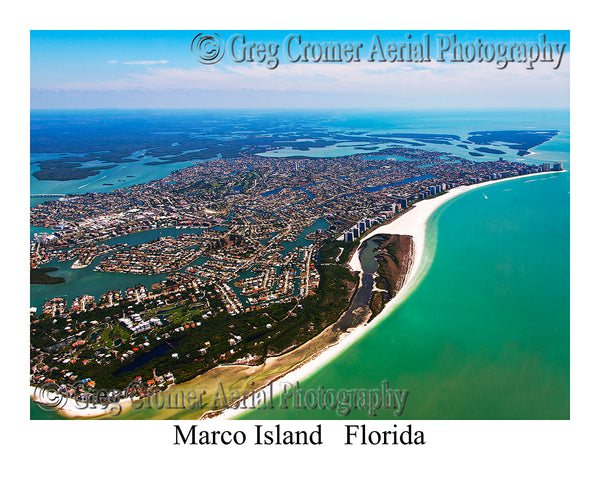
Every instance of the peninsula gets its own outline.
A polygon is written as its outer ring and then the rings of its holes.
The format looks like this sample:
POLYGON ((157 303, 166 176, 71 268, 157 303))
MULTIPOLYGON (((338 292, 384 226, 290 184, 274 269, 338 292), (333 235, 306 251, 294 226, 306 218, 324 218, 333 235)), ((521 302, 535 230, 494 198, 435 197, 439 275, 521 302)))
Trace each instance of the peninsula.
MULTIPOLYGON (((99 275, 137 274, 141 281, 125 290, 111 289, 96 298, 85 291, 72 291, 72 297, 51 298, 31 318, 31 384, 55 383, 80 399, 93 398, 97 389, 109 389, 122 395, 134 380, 142 398, 162 390, 204 385, 214 390, 215 380, 251 384, 256 388, 305 365, 332 345, 341 345, 348 334, 372 320, 406 291, 420 261, 425 224, 419 219, 419 231, 395 230, 392 226, 414 217, 424 204, 435 204, 483 182, 563 169, 561 164, 530 165, 505 161, 476 162, 442 152, 396 147, 381 151, 330 158, 291 157, 270 159, 248 152, 202 162, 174 172, 162 179, 105 193, 69 195, 31 207, 31 225, 52 231, 35 235, 30 245, 32 270, 52 262, 73 262, 73 268, 89 269, 99 275), (182 229, 178 236, 163 236, 134 246, 127 243, 128 234, 157 231, 166 228, 182 229), (143 278, 165 273, 166 279, 147 286, 143 278)), ((187 412, 191 419, 208 413, 209 408, 187 412)))

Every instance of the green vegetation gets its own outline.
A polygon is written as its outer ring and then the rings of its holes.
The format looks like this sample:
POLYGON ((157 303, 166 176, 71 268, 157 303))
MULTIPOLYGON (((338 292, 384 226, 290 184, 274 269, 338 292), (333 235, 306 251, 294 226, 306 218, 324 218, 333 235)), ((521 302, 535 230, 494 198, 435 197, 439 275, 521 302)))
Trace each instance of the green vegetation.
POLYGON ((348 307, 358 283, 358 277, 343 266, 331 265, 317 265, 321 281, 315 293, 302 299, 276 304, 234 316, 228 315, 215 291, 209 288, 200 304, 186 300, 173 307, 168 305, 144 310, 144 305, 124 302, 117 306, 77 313, 69 318, 52 318, 44 316, 32 322, 31 333, 31 346, 50 352, 81 339, 86 342, 80 346, 80 357, 92 359, 84 363, 79 360, 69 364, 68 370, 79 378, 93 378, 99 388, 124 388, 131 382, 134 374, 146 380, 151 379, 154 368, 159 375, 171 370, 178 383, 188 381, 220 364, 227 364, 243 358, 254 364, 262 363, 267 356, 279 355, 310 340, 336 321, 348 307), (137 311, 147 318, 158 315, 166 318, 168 325, 156 328, 152 331, 133 335, 118 322, 124 311, 130 314, 137 311), (65 336, 65 327, 79 325, 87 333, 82 337, 65 336), (209 308, 217 314, 203 319, 209 308), (130 355, 125 361, 116 360, 126 352, 130 355), (136 361, 135 370, 126 368, 136 361), (141 348, 144 342, 150 343, 150 347, 141 348), (108 352, 117 352, 109 357, 103 357, 108 352), (182 327, 176 332, 174 326, 182 327))
POLYGON ((369 306, 373 313, 371 318, 373 318, 379 314, 383 309, 385 305, 385 292, 379 291, 374 291, 372 295, 369 306))
POLYGON ((30 284, 55 284, 64 283, 65 279, 61 277, 55 277, 48 275, 48 273, 59 270, 57 268, 44 267, 46 268, 40 268, 30 269, 30 284))
POLYGON ((59 181, 78 180, 99 174, 103 170, 118 166, 113 164, 92 167, 82 167, 80 162, 67 161, 58 159, 59 160, 49 160, 40 162, 40 169, 32 173, 35 178, 41 181, 48 180, 59 181))
POLYGON ((239 186, 241 192, 246 192, 249 188, 253 186, 255 181, 256 180, 260 178, 260 176, 259 172, 253 171, 252 171, 241 179, 239 184, 236 186, 239 186))
POLYGON ((381 235, 382 240, 375 252, 375 256, 379 265, 377 272, 387 283, 390 295, 394 297, 404 282, 409 266, 412 253, 412 237, 404 235, 381 235))
POLYGON ((359 240, 348 242, 333 240, 329 240, 320 250, 320 259, 321 263, 337 263, 342 265, 348 262, 350 254, 359 244, 359 240), (343 250, 340 255, 340 249, 344 249, 343 250))
MULTIPOLYGON (((201 322, 201 327, 189 328, 170 338, 169 343, 176 344, 176 348, 136 369, 136 373, 144 378, 150 378, 154 367, 159 372, 172 371, 179 382, 187 381, 221 363, 229 363, 249 355, 255 359, 253 363, 262 363, 267 355, 278 355, 293 346, 297 346, 314 337, 326 327, 334 323, 348 306, 358 281, 358 277, 343 267, 333 266, 318 266, 321 282, 316 294, 305 298, 299 305, 296 301, 271 305, 264 309, 249 312, 233 317, 223 311, 214 317, 203 320, 199 314, 192 315, 191 320, 195 322, 201 322), (236 352, 231 354, 232 347, 228 342, 235 335, 241 337, 242 341, 232 349, 236 352), (172 352, 177 352, 178 359, 170 357, 172 352), (206 353, 199 353, 202 348, 206 348, 206 353)), ((130 378, 131 372, 104 379, 112 384, 125 386, 130 378)), ((220 302, 217 297, 208 296, 212 308, 219 306, 220 302)), ((99 380, 101 371, 93 374, 99 380)))

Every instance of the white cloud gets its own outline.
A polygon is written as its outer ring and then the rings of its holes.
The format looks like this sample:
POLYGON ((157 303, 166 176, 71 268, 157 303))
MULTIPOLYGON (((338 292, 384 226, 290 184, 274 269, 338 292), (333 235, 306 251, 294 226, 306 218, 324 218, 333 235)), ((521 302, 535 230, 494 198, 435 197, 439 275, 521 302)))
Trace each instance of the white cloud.
POLYGON ((143 71, 130 72, 112 80, 76 81, 58 85, 46 85, 41 89, 89 91, 137 91, 162 92, 178 90, 185 91, 215 91, 232 92, 249 91, 262 92, 313 93, 337 95, 341 93, 357 97, 375 95, 418 102, 419 98, 440 101, 452 100, 459 103, 461 98, 475 102, 480 98, 524 99, 526 106, 530 98, 534 104, 544 105, 546 100, 563 106, 569 102, 569 54, 564 55, 560 69, 554 70, 551 64, 536 63, 533 70, 527 70, 524 63, 512 63, 502 70, 496 68, 496 63, 452 63, 440 62, 420 63, 354 62, 346 64, 309 63, 281 64, 276 69, 268 69, 265 64, 252 63, 204 65, 189 69, 179 68, 151 68, 154 63, 167 63, 162 61, 120 62, 130 64, 151 65, 143 71))
POLYGON ((168 63, 168 60, 142 60, 140 61, 127 61, 121 62, 122 64, 131 65, 147 65, 164 64, 168 63))
POLYGON ((129 61, 125 61, 119 62, 115 60, 112 60, 107 63, 119 63, 127 65, 149 65, 164 64, 168 63, 168 60, 149 60, 129 61))

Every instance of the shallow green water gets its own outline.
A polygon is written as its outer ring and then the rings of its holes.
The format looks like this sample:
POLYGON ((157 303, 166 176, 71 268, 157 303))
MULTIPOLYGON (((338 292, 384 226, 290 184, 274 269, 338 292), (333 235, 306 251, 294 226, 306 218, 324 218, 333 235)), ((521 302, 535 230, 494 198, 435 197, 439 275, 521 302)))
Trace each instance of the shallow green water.
MULTIPOLYGON (((379 410, 375 419, 569 419, 569 173, 507 181, 477 189, 448 203, 429 220, 426 256, 433 260, 423 279, 406 300, 341 355, 301 382, 301 389, 376 389, 387 379, 391 388, 410 390, 402 417, 395 417, 390 410, 379 410)), ((278 409, 279 401, 276 397, 273 410, 256 410, 244 415, 243 419, 369 419, 365 411, 356 410, 343 418, 331 409, 278 409)), ((42 413, 32 404, 32 418, 59 418, 56 413, 42 413)))
MULTIPOLYGON (((341 355, 300 384, 303 390, 379 388, 382 381, 388 380, 390 388, 410 390, 401 419, 550 419, 569 418, 569 174, 564 173, 509 181, 477 189, 448 203, 429 220, 427 255, 435 258, 422 281, 404 302, 341 355)), ((255 410, 242 417, 248 419, 332 419, 341 418, 368 419, 367 412, 356 410, 343 418, 330 409, 278 409, 279 400, 275 399, 273 410, 255 410)), ((390 410, 379 410, 377 419, 395 419, 390 410)))

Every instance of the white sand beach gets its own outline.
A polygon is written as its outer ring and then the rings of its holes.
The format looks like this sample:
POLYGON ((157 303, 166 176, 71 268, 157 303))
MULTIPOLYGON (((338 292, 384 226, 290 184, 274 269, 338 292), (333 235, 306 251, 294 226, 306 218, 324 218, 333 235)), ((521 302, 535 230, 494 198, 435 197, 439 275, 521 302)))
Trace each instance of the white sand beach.
POLYGON ((85 404, 84 402, 58 395, 50 385, 47 389, 43 385, 39 387, 30 386, 30 398, 38 403, 47 405, 39 407, 49 411, 59 411, 61 415, 70 418, 87 418, 96 417, 108 414, 114 416, 118 415, 120 411, 130 406, 133 401, 129 398, 123 399, 117 403, 110 403, 105 406, 98 404, 99 405, 85 404))
MULTIPOLYGON (((420 201, 413 208, 390 223, 381 226, 362 238, 363 242, 374 235, 383 234, 409 235, 413 237, 414 249, 414 260, 404 285, 398 293, 373 320, 356 328, 342 336, 338 342, 325 348, 317 357, 273 382, 273 396, 282 393, 285 384, 293 384, 311 375, 337 356, 355 342, 379 321, 387 316, 397 305, 403 301, 416 285, 417 274, 420 273, 425 247, 425 238, 427 221, 436 210, 449 201, 467 192, 493 184, 523 178, 524 176, 519 176, 490 181, 466 186, 460 186, 448 191, 444 194, 433 198, 420 201)), ((211 419, 219 420, 233 418, 246 412, 230 408, 211 419)), ((362 272, 359 257, 359 249, 357 249, 349 263, 352 270, 362 272)), ((560 172, 541 172, 525 176, 531 177, 560 172)), ((256 406, 261 404, 262 395, 255 395, 256 406)))
MULTIPOLYGON (((439 196, 417 202, 412 209, 401 215, 390 223, 380 226, 362 238, 363 242, 374 235, 383 234, 409 235, 413 237, 414 253, 413 263, 407 276, 405 283, 398 293, 373 320, 342 335, 337 343, 327 346, 309 361, 299 367, 290 366, 291 371, 273 382, 273 396, 282 393, 285 384, 293 384, 311 375, 341 353, 356 341, 378 322, 387 316, 398 304, 402 302, 418 283, 420 273, 423 266, 423 257, 425 249, 425 241, 427 221, 434 212, 449 201, 467 192, 497 183, 523 178, 525 176, 519 176, 485 182, 473 185, 456 187, 439 196)), ((84 408, 72 399, 64 399, 62 403, 61 414, 68 417, 93 417, 110 413, 110 407, 105 409, 99 406, 84 408)), ((247 411, 229 408, 210 418, 218 420, 233 418, 247 411)), ((359 249, 357 249, 349 263, 352 270, 362 273, 359 257, 359 249)), ((264 395, 255 393, 254 399, 248 399, 247 404, 260 405, 264 395)), ((131 404, 130 398, 120 401, 120 407, 125 408, 131 404)), ((558 172, 543 172, 527 175, 527 177, 560 173, 558 172)), ((30 396, 36 401, 40 401, 36 396, 35 387, 31 387, 30 396)))

